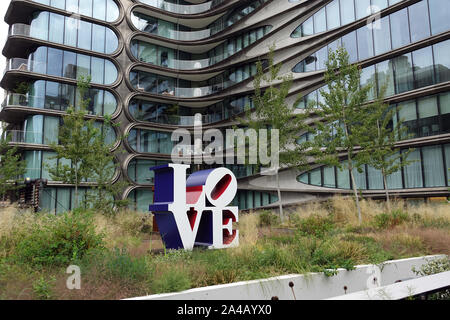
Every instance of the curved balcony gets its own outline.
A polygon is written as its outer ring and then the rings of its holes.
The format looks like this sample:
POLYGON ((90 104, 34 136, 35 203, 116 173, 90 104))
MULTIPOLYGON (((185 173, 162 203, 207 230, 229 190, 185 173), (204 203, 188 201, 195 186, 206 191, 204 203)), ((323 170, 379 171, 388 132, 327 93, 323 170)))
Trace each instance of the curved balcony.
POLYGON ((227 88, 236 83, 237 82, 231 81, 228 81, 210 86, 191 88, 170 87, 160 88, 157 93, 150 89, 152 88, 143 87, 138 84, 134 87, 137 89, 145 92, 154 93, 165 96, 169 97, 186 98, 197 98, 206 96, 214 94, 222 91, 227 88))
POLYGON ((140 0, 139 2, 155 7, 162 10, 177 14, 190 15, 203 13, 208 11, 222 3, 225 0, 215 0, 199 4, 186 5, 182 5, 168 2, 163 0, 140 0))
POLYGON ((43 132, 20 131, 18 131, 20 130, 8 130, 7 132, 6 130, 6 135, 10 142, 11 143, 18 143, 35 144, 48 144, 52 141, 44 141, 44 143, 43 142, 43 140, 47 140, 48 139, 44 139, 44 135, 43 132))
POLYGON ((167 124, 177 126, 193 126, 200 123, 204 125, 209 124, 220 121, 217 119, 217 115, 210 114, 206 115, 201 115, 201 117, 191 116, 172 115, 164 114, 156 114, 144 115, 140 116, 139 114, 134 114, 133 117, 140 121, 148 122, 153 123, 167 124))
POLYGON ((4 71, 4 74, 9 71, 17 71, 32 72, 32 70, 31 65, 35 66, 40 69, 39 67, 44 67, 45 69, 46 63, 42 62, 35 62, 28 59, 18 58, 12 58, 8 60, 6 67, 4 71))
POLYGON ((27 24, 17 23, 15 24, 14 24, 9 27, 8 36, 25 36, 29 37, 31 33, 30 30, 31 30, 31 26, 27 24))

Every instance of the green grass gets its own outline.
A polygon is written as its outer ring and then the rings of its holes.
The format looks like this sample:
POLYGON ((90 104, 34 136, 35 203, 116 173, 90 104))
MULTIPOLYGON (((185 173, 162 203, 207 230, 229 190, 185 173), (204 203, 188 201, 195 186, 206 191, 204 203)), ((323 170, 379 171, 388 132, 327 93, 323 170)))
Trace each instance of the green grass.
MULTIPOLYGON (((390 214, 379 211, 359 225, 346 221, 338 210, 326 203, 327 215, 317 209, 310 215, 293 214, 288 224, 281 225, 272 212, 264 211, 261 216, 241 215, 239 226, 242 242, 240 247, 223 250, 208 250, 197 248, 191 252, 169 250, 159 253, 144 251, 136 251, 136 246, 149 236, 140 225, 140 219, 124 215, 122 220, 117 219, 101 223, 108 228, 99 228, 91 212, 79 212, 57 216, 34 216, 24 220, 20 218, 7 229, 0 219, 0 299, 82 299, 124 298, 152 294, 179 291, 197 287, 264 278, 292 273, 323 272, 328 276, 333 276, 337 267, 352 270, 356 264, 374 263, 378 264, 388 260, 428 254, 443 253, 434 251, 431 244, 416 234, 416 230, 450 230, 449 217, 442 213, 438 216, 417 213, 411 214, 405 209, 395 208, 390 214), (65 270, 70 263, 80 266, 82 271, 82 290, 68 293, 65 284, 67 277, 65 270), (120 238, 120 246, 115 242, 109 247, 110 239, 120 238)), ((444 239, 436 239, 443 243, 450 241, 450 232, 442 232, 444 239)))

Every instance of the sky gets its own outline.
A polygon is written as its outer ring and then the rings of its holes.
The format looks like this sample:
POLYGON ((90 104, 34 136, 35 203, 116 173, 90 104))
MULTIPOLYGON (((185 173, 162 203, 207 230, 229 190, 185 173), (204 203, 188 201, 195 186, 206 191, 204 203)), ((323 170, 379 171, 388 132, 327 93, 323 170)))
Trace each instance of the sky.
MULTIPOLYGON (((0 47, 1 49, 0 52, 3 48, 7 37, 8 31, 8 26, 4 21, 4 17, 10 2, 11 1, 5 0, 1 0, 0 3, 0 47)), ((1 54, 0 61, 0 73, 3 74, 3 71, 6 66, 6 58, 2 55, 1 54)), ((2 88, 0 91, 0 103, 2 103, 4 98, 4 91, 2 88)))

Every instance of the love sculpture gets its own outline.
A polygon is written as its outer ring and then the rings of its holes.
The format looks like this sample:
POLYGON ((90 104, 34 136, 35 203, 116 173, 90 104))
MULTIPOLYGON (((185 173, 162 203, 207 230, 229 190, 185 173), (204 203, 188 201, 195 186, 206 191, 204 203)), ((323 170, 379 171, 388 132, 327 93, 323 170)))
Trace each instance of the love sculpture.
POLYGON ((219 249, 237 246, 239 242, 239 232, 233 228, 233 222, 238 222, 238 207, 228 207, 235 197, 237 190, 237 182, 233 173, 228 168, 219 168, 195 172, 186 179, 186 171, 191 166, 179 164, 168 164, 151 168, 155 173, 155 185, 154 204, 150 206, 150 211, 154 213, 157 225, 166 248, 191 250, 196 246, 204 246, 210 249, 219 249))

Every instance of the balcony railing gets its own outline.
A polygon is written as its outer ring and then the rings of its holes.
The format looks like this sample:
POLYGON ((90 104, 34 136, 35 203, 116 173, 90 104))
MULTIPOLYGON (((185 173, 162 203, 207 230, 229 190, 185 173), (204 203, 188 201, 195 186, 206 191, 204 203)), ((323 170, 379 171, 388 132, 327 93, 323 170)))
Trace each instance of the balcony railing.
POLYGON ((154 7, 170 12, 178 14, 197 14, 205 12, 219 5, 224 0, 216 0, 200 4, 187 5, 183 5, 171 3, 163 0, 139 0, 141 2, 154 7))
POLYGON ((42 132, 23 131, 15 130, 7 130, 6 133, 7 137, 11 143, 18 143, 39 144, 47 144, 51 143, 51 141, 47 141, 43 142, 45 140, 50 140, 48 139, 43 139, 44 137, 42 132))
POLYGON ((30 25, 18 23, 10 26, 9 29, 8 36, 18 36, 16 35, 23 36, 30 36, 30 25))
MULTIPOLYGON (((176 87, 168 88, 162 91, 157 93, 164 96, 172 97, 171 96, 175 97, 184 98, 195 98, 207 96, 213 94, 220 92, 237 83, 238 82, 232 81, 228 81, 210 86, 191 88, 182 88, 176 87)), ((139 90, 146 92, 147 90, 143 87, 138 85, 134 86, 139 90)))
POLYGON ((7 106, 18 106, 43 109, 44 107, 45 98, 43 97, 32 96, 28 94, 8 93, 2 104, 2 108, 6 107, 7 106))
POLYGON ((195 122, 200 123, 200 119, 203 125, 212 123, 217 122, 223 119, 217 115, 203 115, 199 118, 196 118, 196 116, 191 116, 169 115, 164 115, 164 114, 153 116, 140 116, 139 114, 133 115, 137 120, 154 123, 168 124, 172 125, 181 126, 194 126, 195 122))

